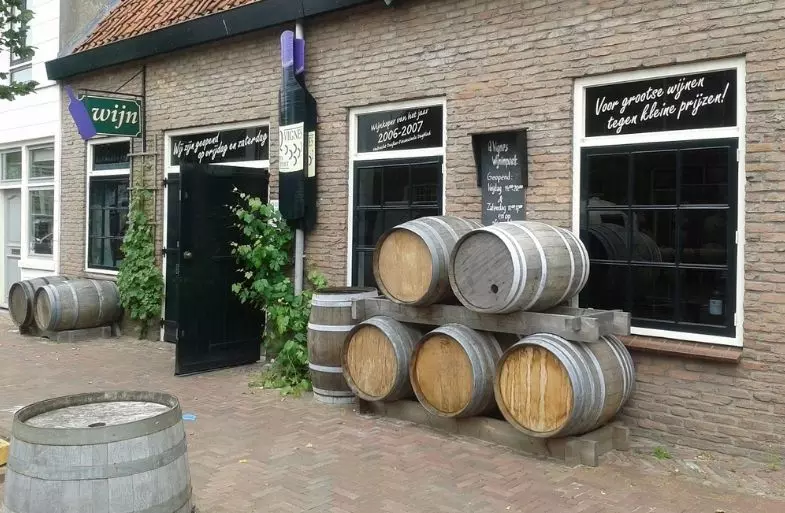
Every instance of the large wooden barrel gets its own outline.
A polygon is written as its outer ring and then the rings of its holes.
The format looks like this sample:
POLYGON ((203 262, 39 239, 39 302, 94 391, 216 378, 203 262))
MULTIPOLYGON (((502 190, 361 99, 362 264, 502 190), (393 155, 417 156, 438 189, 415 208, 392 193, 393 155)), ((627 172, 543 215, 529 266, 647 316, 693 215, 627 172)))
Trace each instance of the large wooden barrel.
POLYGON ((544 311, 573 297, 585 286, 589 275, 589 257, 583 243, 570 231, 543 223, 530 221, 513 221, 500 223, 474 230, 461 237, 451 254, 450 280, 454 293, 464 306, 474 311, 486 313, 505 313, 518 310, 544 311))
POLYGON ((420 218, 399 225, 383 234, 376 246, 373 261, 373 270, 377 285, 382 293, 395 302, 414 305, 429 305, 453 298, 448 275, 449 256, 459 238, 473 229, 482 226, 478 223, 452 216, 433 216, 420 218))
POLYGON ((352 300, 378 296, 378 290, 370 288, 334 287, 321 289, 313 295, 308 327, 308 355, 311 380, 315 399, 321 402, 334 404, 349 403, 354 400, 354 394, 344 378, 341 359, 343 346, 347 335, 356 324, 352 318, 352 300))
POLYGON ((410 364, 410 377, 413 389, 419 401, 427 410, 436 415, 446 417, 467 417, 487 413, 495 409, 493 390, 493 376, 496 363, 503 352, 497 337, 490 333, 476 331, 463 325, 453 323, 438 327, 421 338, 415 347, 410 364))
POLYGON ((3 513, 124 512, 191 513, 192 494, 186 439, 180 406, 176 397, 161 393, 120 391, 82 394, 51 399, 30 405, 18 411, 13 420, 10 453, 7 467, 3 513))
POLYGON ((344 376, 350 387, 358 397, 370 401, 392 401, 413 396, 413 392, 409 376, 409 367, 414 346, 422 336, 422 331, 385 316, 376 316, 357 324, 348 334, 343 349, 342 361, 344 376))
POLYGON ((81 279, 51 284, 39 288, 34 299, 36 324, 41 330, 53 332, 89 328, 109 325, 119 320, 122 314, 118 288, 114 282, 106 280, 81 279))
POLYGON ((46 276, 20 281, 13 284, 9 290, 8 305, 10 315, 15 324, 21 328, 27 328, 34 325, 34 296, 38 289, 48 284, 61 283, 69 279, 63 276, 46 276))
POLYGON ((535 334, 524 338, 506 350, 498 363, 494 385, 496 401, 504 417, 515 427, 521 431, 535 437, 557 437, 584 434, 609 422, 631 396, 635 378, 634 367, 630 354, 618 338, 611 336, 603 337, 599 342, 587 343, 572 342, 551 334, 535 334))

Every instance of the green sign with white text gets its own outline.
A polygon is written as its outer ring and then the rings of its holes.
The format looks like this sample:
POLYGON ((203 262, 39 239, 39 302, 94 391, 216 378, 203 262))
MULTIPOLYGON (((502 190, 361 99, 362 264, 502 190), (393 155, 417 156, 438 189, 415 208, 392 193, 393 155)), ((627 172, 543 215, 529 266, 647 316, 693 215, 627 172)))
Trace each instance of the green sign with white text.
POLYGON ((138 137, 142 134, 142 101, 138 99, 124 99, 99 96, 86 95, 79 98, 85 107, 98 135, 104 135, 138 137))

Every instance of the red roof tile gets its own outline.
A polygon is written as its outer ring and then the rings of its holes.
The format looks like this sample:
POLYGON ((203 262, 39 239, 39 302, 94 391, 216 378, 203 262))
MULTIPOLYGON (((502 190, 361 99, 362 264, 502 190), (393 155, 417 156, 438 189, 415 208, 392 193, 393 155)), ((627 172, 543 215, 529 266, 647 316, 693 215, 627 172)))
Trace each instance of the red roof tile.
POLYGON ((79 52, 168 27, 172 25, 256 2, 261 0, 123 0, 99 23, 88 39, 75 49, 74 53, 79 52))

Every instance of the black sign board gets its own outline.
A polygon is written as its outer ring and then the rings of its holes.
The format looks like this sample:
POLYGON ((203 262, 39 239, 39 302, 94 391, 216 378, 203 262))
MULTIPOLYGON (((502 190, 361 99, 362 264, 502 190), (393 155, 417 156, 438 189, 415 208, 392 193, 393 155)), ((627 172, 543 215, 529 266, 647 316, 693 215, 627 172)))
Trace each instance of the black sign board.
POLYGON ((498 222, 525 220, 525 188, 528 184, 527 145, 525 130, 476 134, 472 136, 473 146, 478 175, 478 184, 482 189, 482 221, 485 226, 498 222))
POLYGON ((182 157, 194 155, 197 162, 208 164, 269 160, 269 126, 257 126, 246 128, 200 133, 173 137, 171 142, 170 165, 179 165, 182 157))
POLYGON ((358 152, 374 152, 441 147, 443 143, 443 106, 428 106, 417 108, 387 111, 367 114, 358 116, 358 152))
POLYGON ((665 131, 736 126, 737 102, 736 92, 737 78, 736 70, 725 70, 685 75, 678 75, 661 78, 586 88, 585 119, 586 136, 606 136, 665 131))

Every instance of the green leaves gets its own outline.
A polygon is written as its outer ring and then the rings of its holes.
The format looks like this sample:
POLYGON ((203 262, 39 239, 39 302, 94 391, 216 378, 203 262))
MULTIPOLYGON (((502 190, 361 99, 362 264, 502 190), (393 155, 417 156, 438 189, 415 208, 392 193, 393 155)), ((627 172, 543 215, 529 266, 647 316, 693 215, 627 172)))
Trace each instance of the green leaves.
POLYGON ((146 212, 146 204, 152 197, 151 191, 140 188, 133 188, 131 195, 131 201, 128 216, 128 224, 121 249, 124 256, 119 268, 117 281, 121 304, 131 318, 141 322, 140 338, 144 338, 147 333, 148 322, 154 319, 160 318, 164 284, 162 273, 156 261, 154 227, 146 212))
MULTIPOLYGON (((287 275, 291 263, 290 256, 293 233, 278 211, 258 198, 235 190, 239 202, 230 209, 235 220, 235 225, 246 239, 233 243, 232 252, 242 274, 243 281, 233 284, 232 290, 242 302, 248 302, 266 313, 267 319, 263 341, 268 354, 275 355, 275 360, 270 370, 254 383, 267 388, 279 388, 282 394, 298 394, 310 388, 307 347, 307 328, 312 293, 308 290, 295 295, 293 283, 287 275)), ((319 273, 311 272, 308 276, 309 283, 316 288, 325 286, 326 281, 319 273)))
MULTIPOLYGON (((33 12, 24 8, 24 0, 0 0, 0 53, 6 51, 12 55, 12 60, 27 61, 34 55, 34 48, 27 44, 29 24, 33 17, 33 12)), ((32 81, 24 82, 16 82, 6 85, 5 81, 9 78, 10 73, 0 72, 0 100, 12 100, 18 96, 23 96, 34 92, 37 82, 32 81)))

